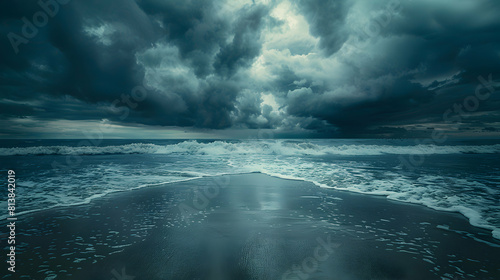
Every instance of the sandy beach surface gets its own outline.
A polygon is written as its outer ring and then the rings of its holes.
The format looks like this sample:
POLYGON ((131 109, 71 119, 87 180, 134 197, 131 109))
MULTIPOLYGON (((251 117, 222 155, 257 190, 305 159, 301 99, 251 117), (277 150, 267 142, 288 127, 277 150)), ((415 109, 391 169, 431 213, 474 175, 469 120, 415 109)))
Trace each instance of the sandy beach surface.
POLYGON ((111 194, 80 206, 55 208, 19 217, 17 243, 16 274, 5 274, 2 279, 103 279, 107 280, 158 279, 335 279, 341 280, 382 279, 500 279, 500 241, 492 238, 490 231, 472 227, 461 214, 436 211, 422 206, 395 202, 385 198, 324 189, 307 182, 281 179, 258 173, 211 177, 111 194))

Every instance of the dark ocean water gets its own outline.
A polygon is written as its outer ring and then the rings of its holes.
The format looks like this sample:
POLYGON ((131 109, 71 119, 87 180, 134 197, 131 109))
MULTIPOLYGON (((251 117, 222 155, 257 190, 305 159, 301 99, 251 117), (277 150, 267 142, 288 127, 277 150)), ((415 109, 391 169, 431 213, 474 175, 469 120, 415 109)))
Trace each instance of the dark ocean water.
MULTIPOLYGON (((3 173, 9 169, 15 170, 17 182, 17 212, 21 214, 57 206, 68 206, 88 203, 93 199, 114 192, 148 187, 163 183, 189 180, 206 176, 260 172, 274 176, 309 181, 322 188, 333 188, 346 191, 386 196, 390 199, 423 205, 438 210, 459 212, 466 216, 472 225, 492 230, 493 237, 500 238, 500 140, 460 140, 448 141, 442 145, 424 144, 414 140, 187 140, 3 140, 0 143, 0 159, 3 173)), ((1 200, 0 207, 6 208, 6 201, 1 200)))

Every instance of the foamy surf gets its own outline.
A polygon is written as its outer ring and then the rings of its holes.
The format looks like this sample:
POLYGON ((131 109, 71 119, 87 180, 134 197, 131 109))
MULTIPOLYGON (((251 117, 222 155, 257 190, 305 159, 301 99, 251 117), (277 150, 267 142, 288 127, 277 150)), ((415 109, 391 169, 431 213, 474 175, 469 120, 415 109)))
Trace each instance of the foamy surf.
POLYGON ((500 239, 500 209, 499 168, 496 164, 496 154, 500 152, 500 144, 478 145, 411 145, 407 142, 400 145, 382 141, 280 140, 250 140, 246 141, 158 141, 154 143, 136 143, 132 141, 118 145, 106 141, 103 146, 77 146, 77 141, 64 145, 31 146, 16 148, 0 148, 0 155, 16 161, 18 167, 24 174, 19 179, 20 190, 25 190, 25 194, 20 193, 20 210, 25 213, 51 207, 79 205, 114 192, 157 186, 162 184, 197 179, 201 177, 258 172, 285 179, 308 181, 320 187, 373 195, 382 195, 392 200, 423 205, 436 210, 458 212, 467 217, 472 225, 490 230, 495 238, 500 239), (413 170, 405 170, 399 159, 400 155, 423 154, 424 162, 413 170), (53 161, 63 166, 68 155, 82 155, 80 163, 63 170, 54 170, 53 161), (436 166, 435 161, 445 161, 436 166))
POLYGON ((224 155, 228 154, 239 155, 251 154, 258 155, 336 155, 353 156, 393 154, 417 154, 421 155, 444 154, 461 154, 465 153, 478 154, 485 154, 500 153, 500 144, 475 146, 471 145, 406 145, 402 146, 394 145, 323 145, 314 143, 279 140, 231 142, 217 141, 206 143, 188 141, 167 145, 160 145, 148 143, 136 143, 124 145, 110 146, 43 146, 4 148, 0 148, 0 156, 29 155, 95 155, 118 154, 176 154, 199 155, 224 155))

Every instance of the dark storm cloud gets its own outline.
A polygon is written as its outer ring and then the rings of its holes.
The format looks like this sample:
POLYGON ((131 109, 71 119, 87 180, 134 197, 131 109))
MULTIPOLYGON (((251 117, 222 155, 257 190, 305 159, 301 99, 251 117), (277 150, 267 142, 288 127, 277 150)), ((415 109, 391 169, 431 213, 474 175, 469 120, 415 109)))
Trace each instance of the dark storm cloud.
MULTIPOLYGON (((25 42, 12 44, 12 33, 22 37, 26 21, 33 22, 33 16, 43 10, 37 1, 4 1, 0 3, 0 116, 7 120, 25 119, 36 120, 97 120, 106 119, 126 125, 134 124, 222 129, 231 128, 307 130, 332 135, 366 136, 372 134, 410 136, 420 133, 410 131, 409 125, 421 125, 423 130, 435 123, 446 123, 442 115, 456 104, 464 107, 464 101, 474 95, 478 85, 491 75, 493 84, 487 88, 497 87, 500 76, 500 2, 484 0, 441 1, 317 0, 291 2, 228 1, 120 0, 116 1, 74 0, 58 5, 58 11, 25 42), (147 98, 140 101, 130 99, 130 94, 137 85, 147 87, 147 98)), ((490 133, 498 131, 500 98, 496 91, 459 119, 461 129, 472 128, 490 133)), ((59 3, 54 0, 42 0, 43 3, 59 3)))
MULTIPOLYGON (((476 3, 465 1, 451 3, 447 1, 423 2, 396 2, 397 13, 390 14, 385 2, 378 1, 368 2, 363 13, 353 11, 352 15, 369 19, 359 27, 350 26, 345 20, 349 9, 342 1, 330 1, 326 4, 318 6, 314 0, 303 3, 304 13, 310 24, 311 34, 319 37, 321 47, 330 55, 338 52, 342 45, 350 47, 346 33, 356 37, 363 28, 372 32, 361 36, 368 44, 362 48, 354 47, 354 52, 347 56, 339 55, 345 66, 343 70, 352 71, 351 75, 328 88, 295 85, 287 81, 287 111, 290 115, 318 118, 336 126, 346 133, 389 124, 404 124, 434 121, 443 122, 443 114, 455 104, 463 105, 464 99, 474 95, 476 87, 480 84, 478 77, 492 75, 494 81, 500 78, 498 51, 500 47, 500 3, 493 1, 482 1, 476 3)), ((498 110, 499 100, 498 94, 492 94, 487 101, 482 101, 479 107, 471 112, 498 110)), ((282 77, 293 77, 297 81, 303 77, 292 72, 282 77)), ((485 113, 481 117, 483 121, 496 122, 485 113)), ((465 117, 459 120, 466 124, 469 118, 465 117)))
POLYGON ((499 33, 500 27, 500 1, 485 1, 460 1, 456 2, 438 1, 431 6, 424 2, 414 1, 405 4, 401 10, 401 16, 394 19, 394 24, 390 24, 387 29, 381 32, 383 36, 400 36, 420 38, 412 41, 419 47, 413 50, 405 60, 412 66, 419 64, 427 65, 425 73, 420 73, 420 77, 430 77, 445 72, 461 71, 461 82, 476 82, 478 74, 486 75, 491 72, 496 78, 500 72, 497 66, 500 61, 498 50, 500 43, 499 33))
POLYGON ((202 1, 193 1, 183 4, 174 1, 169 5, 163 2, 140 3, 144 10, 160 20, 166 32, 166 39, 161 41, 156 51, 159 55, 148 53, 141 57, 144 67, 159 73, 150 79, 159 84, 153 91, 150 98, 140 105, 141 112, 152 119, 151 123, 166 125, 175 125, 214 128, 226 128, 232 126, 233 122, 230 116, 235 109, 236 98, 241 89, 236 80, 229 80, 239 69, 247 67, 260 52, 261 44, 259 37, 268 11, 265 7, 257 5, 244 7, 237 12, 234 19, 216 15, 221 3, 202 1), (181 68, 188 72, 192 71, 194 75, 187 73, 181 74, 175 73, 177 68, 181 68), (174 68, 166 74, 165 68, 174 68))
MULTIPOLYGON (((114 38, 112 47, 104 45, 86 34, 85 28, 90 25, 106 21, 119 20, 120 16, 124 16, 124 11, 137 9, 134 4, 124 1, 115 7, 110 2, 106 5, 98 1, 88 1, 86 2, 71 2, 65 6, 61 6, 57 15, 49 20, 47 26, 40 27, 33 40, 40 40, 40 44, 33 42, 19 46, 19 53, 15 55, 11 46, 2 45, 2 50, 11 58, 9 62, 3 65, 9 81, 26 89, 21 92, 21 98, 30 99, 37 99, 39 94, 45 94, 57 96, 70 95, 90 103, 95 103, 101 101, 112 101, 121 93, 130 91, 131 87, 137 83, 140 75, 135 68, 134 52, 144 46, 153 36, 144 31, 149 29, 147 20, 132 16, 128 17, 131 22, 120 22, 123 26, 123 30, 119 30, 114 38), (108 13, 111 9, 116 13, 108 13)), ((19 97, 18 87, 3 88, 2 94, 19 97)), ((21 27, 18 19, 9 19, 9 23, 18 28, 12 28, 7 31, 20 33, 21 27)), ((25 10, 23 17, 31 18, 33 8, 25 10)))
POLYGON ((217 72, 221 73, 225 76, 232 76, 238 68, 248 66, 256 56, 260 53, 261 43, 259 37, 260 35, 258 31, 261 29, 263 18, 267 12, 262 6, 248 11, 242 11, 239 19, 233 31, 234 35, 232 42, 222 48, 220 52, 217 55, 214 65, 217 72))
MULTIPOLYGON (((9 100, 40 100, 42 96, 51 96, 52 101, 44 97, 47 103, 39 106, 45 108, 36 113, 31 110, 20 111, 17 115, 34 115, 40 118, 53 118, 52 112, 62 112, 55 106, 62 97, 69 96, 87 103, 89 107, 121 100, 123 94, 129 94, 134 87, 143 84, 145 68, 152 66, 163 58, 157 57, 138 65, 136 55, 157 44, 169 44, 179 51, 174 54, 182 65, 192 69, 202 84, 195 91, 182 85, 183 79, 166 76, 157 77, 173 83, 161 88, 149 88, 149 98, 135 107, 126 121, 165 125, 196 126, 214 128, 224 128, 232 125, 229 115, 234 108, 234 100, 240 89, 224 79, 237 72, 239 68, 248 66, 260 50, 259 33, 267 10, 260 5, 247 6, 238 11, 235 19, 222 17, 217 11, 222 3, 211 1, 137 1, 73 1, 64 6, 60 5, 59 13, 40 29, 31 43, 18 45, 20 52, 16 55, 9 41, 5 40, 10 32, 21 33, 23 23, 20 18, 29 18, 41 8, 32 0, 23 5, 20 1, 9 7, 3 7, 1 11, 12 11, 3 14, 2 41, 2 53, 6 60, 2 59, 2 97, 9 100), (44 110, 52 105, 54 110, 44 110), (36 44, 35 40, 40 40, 41 44, 36 44)), ((1 114, 7 117, 14 114, 12 105, 10 110, 3 110, 1 114)), ((58 117, 73 119, 74 115, 66 112, 58 117)), ((117 119, 117 116, 97 114, 93 118, 109 117, 117 119)), ((80 115, 83 120, 91 116, 83 110, 80 115)))
POLYGON ((328 1, 322 0, 302 0, 297 3, 299 3, 299 7, 309 22, 311 34, 320 38, 320 46, 325 50, 327 55, 331 55, 339 50, 347 39, 349 35, 345 27, 345 19, 348 13, 350 4, 349 1, 341 0, 328 1))
POLYGON ((203 77, 213 72, 211 56, 225 43, 226 37, 230 35, 230 23, 227 19, 217 16, 217 9, 220 7, 213 1, 161 1, 148 0, 144 1, 138 1, 139 6, 154 20, 156 20, 160 25, 162 35, 170 42, 174 44, 179 48, 181 56, 194 68, 197 75, 203 77))
MULTIPOLYGON (((404 115, 410 115, 414 109, 427 102, 432 98, 432 93, 423 89, 419 85, 402 80, 395 80, 385 79, 382 81, 371 81, 363 84, 367 92, 361 93, 368 97, 372 93, 376 98, 366 97, 360 100, 348 101, 344 103, 337 98, 331 98, 326 94, 322 94, 318 96, 309 88, 303 88, 289 92, 288 96, 289 100, 288 112, 293 115, 308 117, 309 116, 325 120, 345 130, 356 130, 363 127, 375 124, 383 124, 397 120, 406 119, 404 115)), ((361 87, 357 90, 362 90, 361 87)))

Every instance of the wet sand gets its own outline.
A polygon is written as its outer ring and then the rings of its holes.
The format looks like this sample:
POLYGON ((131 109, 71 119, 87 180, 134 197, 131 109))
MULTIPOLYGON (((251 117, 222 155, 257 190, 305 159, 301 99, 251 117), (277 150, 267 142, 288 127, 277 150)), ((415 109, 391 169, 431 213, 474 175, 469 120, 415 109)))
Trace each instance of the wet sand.
POLYGON ((18 223, 18 249, 15 275, 7 274, 1 279, 104 279, 108 280, 155 279, 346 279, 500 279, 500 241, 493 239, 489 231, 472 227, 462 215, 436 211, 417 205, 412 205, 388 200, 384 197, 369 196, 320 188, 310 183, 276 178, 262 174, 249 174, 213 177, 112 194, 95 200, 86 205, 56 208, 20 217, 18 223))

